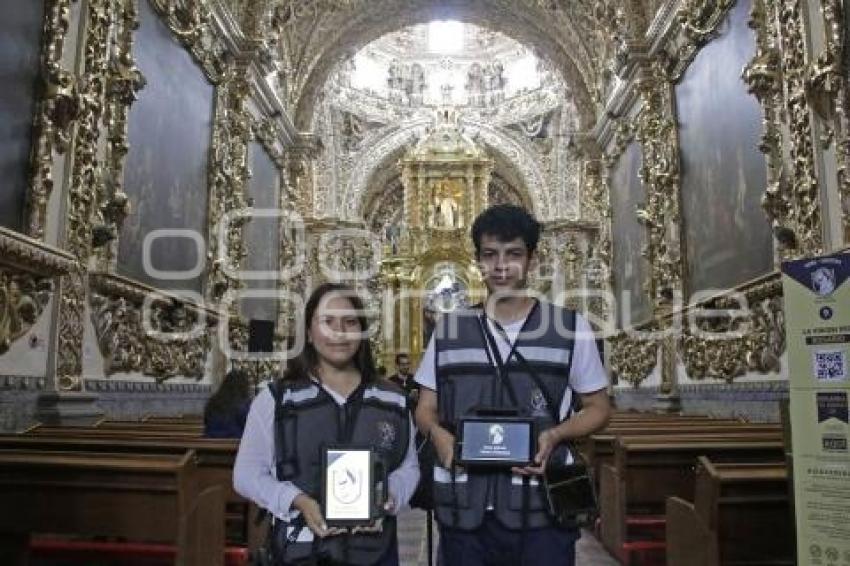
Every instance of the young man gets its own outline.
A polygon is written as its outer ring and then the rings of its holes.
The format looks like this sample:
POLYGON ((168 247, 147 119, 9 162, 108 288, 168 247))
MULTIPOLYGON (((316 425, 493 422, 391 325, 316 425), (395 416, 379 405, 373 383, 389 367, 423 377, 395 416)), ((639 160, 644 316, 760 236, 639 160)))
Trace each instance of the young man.
POLYGON ((422 386, 416 419, 421 432, 431 437, 439 461, 434 470, 435 511, 440 527, 441 558, 444 566, 514 564, 574 565, 576 532, 556 525, 547 510, 541 476, 548 461, 572 462, 567 443, 605 427, 610 413, 606 375, 588 322, 580 315, 534 298, 527 289, 528 272, 536 265, 536 249, 540 232, 539 223, 524 209, 511 205, 496 205, 483 212, 473 223, 472 236, 488 295, 482 307, 453 312, 439 321, 414 379, 422 386), (454 464, 455 436, 460 418, 475 414, 482 406, 494 409, 508 409, 533 418, 538 428, 537 451, 530 466, 507 469, 480 467, 460 468, 454 464), (580 400, 581 410, 573 413, 574 395, 580 400))
POLYGON ((419 386, 414 380, 411 370, 411 364, 409 354, 401 352, 396 354, 395 358, 395 362, 397 373, 387 378, 392 382, 399 386, 404 392, 408 400, 409 405, 414 412, 418 401, 419 391, 419 386))

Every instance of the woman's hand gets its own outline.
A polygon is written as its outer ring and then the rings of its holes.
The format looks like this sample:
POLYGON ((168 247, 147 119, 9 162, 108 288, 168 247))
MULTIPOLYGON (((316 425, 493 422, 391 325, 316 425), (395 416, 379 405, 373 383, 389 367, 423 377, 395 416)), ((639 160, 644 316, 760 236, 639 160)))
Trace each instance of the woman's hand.
POLYGON ((293 506, 301 513, 305 520, 307 526, 316 537, 323 538, 338 533, 339 529, 329 529, 322 515, 321 509, 317 501, 308 495, 301 493, 293 499, 293 506))
POLYGON ((384 505, 384 509, 387 513, 392 515, 396 514, 398 510, 396 507, 396 502, 395 498, 391 495, 389 495, 384 505))

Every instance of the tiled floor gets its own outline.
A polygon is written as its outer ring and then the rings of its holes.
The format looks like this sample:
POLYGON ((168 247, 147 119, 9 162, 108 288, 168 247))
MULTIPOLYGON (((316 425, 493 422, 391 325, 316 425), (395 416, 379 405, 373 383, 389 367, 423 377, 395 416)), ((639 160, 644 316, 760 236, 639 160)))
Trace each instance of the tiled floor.
MULTIPOLYGON (((428 566, 426 530, 426 515, 424 511, 418 510, 410 510, 400 514, 398 525, 400 562, 402 566, 428 566)), ((603 548, 599 542, 590 532, 584 531, 577 545, 577 566, 618 566, 618 562, 603 548)), ((434 524, 434 547, 435 553, 437 543, 436 524, 434 524)))

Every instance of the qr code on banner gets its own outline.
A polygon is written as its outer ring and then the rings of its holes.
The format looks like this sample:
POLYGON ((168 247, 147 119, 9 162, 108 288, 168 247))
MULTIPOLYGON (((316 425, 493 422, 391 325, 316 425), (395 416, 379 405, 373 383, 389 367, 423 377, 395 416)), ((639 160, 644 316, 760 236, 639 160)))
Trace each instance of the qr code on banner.
POLYGON ((847 365, 844 351, 839 350, 835 351, 822 351, 814 352, 814 367, 816 379, 821 380, 843 380, 847 378, 847 365))

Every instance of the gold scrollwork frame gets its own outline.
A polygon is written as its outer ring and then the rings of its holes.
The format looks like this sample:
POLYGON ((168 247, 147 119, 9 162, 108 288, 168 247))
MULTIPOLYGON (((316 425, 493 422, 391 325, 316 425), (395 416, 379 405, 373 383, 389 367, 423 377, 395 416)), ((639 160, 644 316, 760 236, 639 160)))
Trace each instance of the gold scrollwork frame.
POLYGON ((757 54, 745 68, 743 76, 751 91, 759 100, 763 109, 764 132, 760 149, 767 156, 768 184, 762 204, 773 225, 774 233, 779 245, 776 261, 802 255, 816 255, 823 252, 823 239, 819 187, 814 158, 814 132, 811 114, 811 94, 813 86, 811 68, 806 62, 805 25, 800 3, 777 0, 754 0, 748 25, 756 31, 757 54), (783 160, 783 146, 787 147, 789 168, 785 171, 783 160))
POLYGON ((33 126, 34 136, 32 155, 32 165, 33 175, 27 197, 26 232, 32 238, 43 239, 46 227, 47 206, 54 187, 53 171, 54 153, 64 153, 70 145, 70 132, 81 110, 82 102, 75 77, 62 67, 61 62, 69 25, 71 0, 51 0, 45 3, 45 16, 43 22, 41 64, 42 97, 37 104, 33 126))

